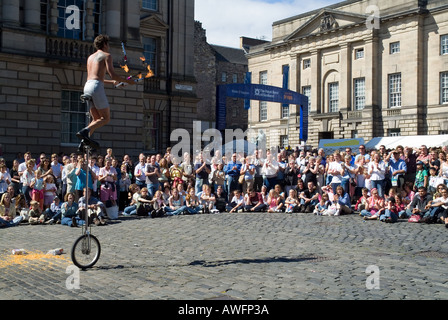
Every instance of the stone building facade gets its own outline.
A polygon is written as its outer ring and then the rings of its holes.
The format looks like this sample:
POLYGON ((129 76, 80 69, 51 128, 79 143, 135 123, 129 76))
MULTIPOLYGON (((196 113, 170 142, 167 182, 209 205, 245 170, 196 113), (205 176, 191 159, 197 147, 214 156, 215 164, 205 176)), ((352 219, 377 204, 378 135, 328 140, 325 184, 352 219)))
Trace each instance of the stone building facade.
MULTIPOLYGON (((253 81, 281 87, 283 79, 282 68, 285 64, 290 66, 289 88, 309 96, 309 145, 316 147, 320 139, 363 137, 368 142, 372 137, 447 134, 448 128, 448 4, 441 0, 404 0, 388 1, 348 0, 327 7, 275 22, 273 26, 273 39, 270 43, 252 48, 248 55, 249 69, 253 74, 253 81)), ((263 104, 253 101, 249 114, 249 128, 265 130, 269 146, 288 144, 294 146, 299 144, 299 111, 297 106, 291 106, 289 116, 283 112, 281 105, 274 103, 263 104)))
POLYGON ((167 147, 173 144, 170 140, 170 132, 177 128, 191 129, 197 111, 196 82, 194 75, 194 0, 147 1, 143 0, 117 1, 81 0, 23 0, 2 0, 0 22, 0 140, 4 158, 13 159, 18 152, 32 151, 33 155, 40 153, 74 152, 78 143, 75 133, 86 124, 86 106, 79 101, 86 79, 86 62, 89 55, 94 52, 93 39, 101 33, 110 35, 115 70, 122 75, 147 74, 147 70, 140 58, 144 57, 154 73, 154 77, 147 79, 140 85, 116 89, 112 86, 105 88, 111 107, 111 123, 96 132, 95 137, 105 149, 111 147, 116 155, 130 154, 135 157, 141 152, 150 153, 164 152, 167 147), (130 72, 126 73, 121 67, 124 63, 121 42, 125 44, 130 72))
MULTIPOLYGON (((202 122, 202 130, 215 127, 216 121, 216 86, 231 83, 243 83, 248 69, 245 53, 244 49, 226 47, 209 44, 206 37, 206 31, 198 20, 195 25, 195 75, 197 82, 197 95, 201 100, 198 104, 197 120, 202 122)), ((244 108, 244 100, 240 99, 227 98, 226 128, 235 129, 239 128, 245 131, 248 125, 248 112, 244 108)))

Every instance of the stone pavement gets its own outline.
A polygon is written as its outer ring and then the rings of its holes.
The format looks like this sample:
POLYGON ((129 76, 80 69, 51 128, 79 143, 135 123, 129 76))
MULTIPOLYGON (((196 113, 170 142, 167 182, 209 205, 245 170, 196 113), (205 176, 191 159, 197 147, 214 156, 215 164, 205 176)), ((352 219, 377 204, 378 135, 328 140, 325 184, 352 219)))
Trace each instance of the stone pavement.
POLYGON ((69 252, 74 241, 81 233, 81 229, 58 225, 38 226, 24 225, 0 230, 0 300, 30 299, 35 300, 214 300, 224 299, 261 300, 303 300, 307 299, 344 300, 448 299, 448 269, 446 265, 448 254, 448 230, 442 225, 413 224, 402 221, 394 224, 387 224, 377 221, 364 221, 357 215, 334 217, 315 216, 311 214, 225 213, 216 214, 159 218, 122 218, 106 226, 91 228, 102 244, 102 254, 95 268, 79 272, 79 288, 70 288, 74 274, 69 252), (59 247, 64 248, 65 254, 56 257, 37 254, 59 247), (22 257, 12 256, 11 250, 15 248, 23 248, 32 254, 22 257))

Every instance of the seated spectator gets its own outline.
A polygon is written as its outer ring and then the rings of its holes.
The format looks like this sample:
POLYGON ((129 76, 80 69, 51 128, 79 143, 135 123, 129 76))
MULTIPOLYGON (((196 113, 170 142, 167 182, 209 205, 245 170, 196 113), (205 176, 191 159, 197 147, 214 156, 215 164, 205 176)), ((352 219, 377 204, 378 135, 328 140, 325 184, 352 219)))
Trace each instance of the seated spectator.
POLYGON ((389 197, 386 202, 384 212, 379 214, 379 220, 388 223, 393 223, 398 221, 399 213, 399 209, 396 205, 396 202, 395 197, 389 197))
POLYGON ((271 213, 276 212, 280 212, 279 206, 281 202, 281 198, 277 191, 278 190, 272 189, 269 191, 268 200, 268 208, 267 212, 271 213))
POLYGON ((24 219, 19 215, 20 216, 17 216, 16 207, 14 203, 12 201, 11 196, 10 194, 6 192, 1 196, 0 205, 0 226, 7 227, 13 226, 18 224, 19 223, 24 219))
POLYGON ((79 198, 78 205, 78 213, 82 220, 89 218, 89 223, 92 222, 97 226, 106 224, 105 218, 105 207, 103 203, 98 199, 92 196, 92 189, 90 189, 88 193, 89 196, 87 200, 85 196, 86 192, 86 189, 84 189, 84 195, 79 198))
POLYGON ((171 197, 169 199, 169 205, 165 207, 165 211, 166 215, 170 216, 174 216, 183 214, 185 212, 186 208, 183 197, 180 196, 178 191, 177 188, 173 188, 171 197))
POLYGON ((45 221, 45 216, 42 212, 39 202, 32 200, 30 204, 29 218, 28 220, 30 224, 30 225, 34 225, 43 224, 45 221))
POLYGON ((237 189, 233 191, 234 194, 231 200, 227 206, 227 211, 230 213, 239 212, 237 211, 242 210, 246 207, 244 206, 245 202, 244 201, 245 199, 242 194, 241 190, 237 189))
POLYGON ((204 210, 204 206, 205 205, 201 204, 200 200, 196 194, 195 193, 195 188, 191 187, 190 187, 187 192, 185 203, 186 203, 186 212, 189 214, 197 214, 204 210))
POLYGON ((257 192, 253 189, 249 189, 248 191, 248 195, 245 202, 244 210, 248 212, 258 212, 266 210, 267 206, 264 202, 262 194, 257 192))
POLYGON ((75 227, 84 225, 85 221, 78 216, 78 208, 79 210, 78 204, 75 200, 75 194, 70 192, 65 195, 64 202, 61 207, 61 225, 66 225, 71 227, 75 227))
POLYGON ((412 201, 407 208, 400 218, 409 218, 413 215, 417 215, 421 217, 420 218, 424 216, 425 214, 429 209, 426 208, 427 204, 431 201, 431 196, 427 193, 427 189, 423 186, 422 186, 418 188, 418 192, 414 197, 412 201))
POLYGON ((165 202, 162 195, 162 191, 158 190, 155 194, 153 199, 151 200, 152 208, 150 215, 152 218, 163 217, 165 214, 165 206, 166 208, 165 202))
POLYGON ((339 185, 336 189, 336 194, 334 195, 335 199, 334 198, 338 210, 337 215, 350 214, 354 212, 351 208, 351 202, 350 197, 348 193, 344 191, 343 187, 339 185))
POLYGON ((288 197, 285 200, 285 207, 286 207, 285 211, 286 213, 290 213, 297 212, 300 207, 300 203, 297 197, 297 193, 295 189, 291 189, 290 188, 288 197))
POLYGON ((211 213, 212 210, 214 206, 215 200, 215 198, 214 194, 211 193, 211 188, 209 185, 205 184, 203 186, 203 191, 200 197, 201 204, 204 211, 204 213, 211 213))
POLYGON ((429 223, 433 223, 437 222, 443 212, 443 211, 448 209, 448 190, 446 186, 442 184, 440 190, 440 196, 433 200, 429 201, 425 208, 425 209, 429 210, 423 215, 422 222, 429 223))
POLYGON ((355 210, 356 212, 360 212, 365 209, 369 198, 369 190, 366 188, 362 188, 362 194, 360 198, 357 201, 355 205, 355 210))
POLYGON ((327 193, 323 193, 319 202, 315 207, 313 213, 316 215, 328 215, 326 214, 332 204, 327 193))
POLYGON ((61 203, 59 197, 55 195, 53 199, 53 201, 49 208, 46 209, 44 213, 46 218, 46 224, 54 224, 59 222, 61 218, 61 203))
POLYGON ((385 204, 384 203, 384 198, 380 197, 379 194, 378 190, 375 188, 370 191, 371 195, 365 205, 365 209, 361 210, 360 215, 366 219, 371 219, 373 220, 378 218, 380 211, 381 213, 384 209, 385 204))
POLYGON ((314 182, 311 181, 307 183, 307 189, 301 192, 299 196, 300 202, 300 212, 305 213, 312 213, 314 210, 319 201, 319 194, 318 194, 316 186, 315 187, 314 182))
POLYGON ((225 193, 222 185, 218 185, 216 190, 215 193, 215 206, 214 210, 218 210, 217 211, 216 213, 220 212, 224 212, 226 211, 227 201, 227 196, 225 193))

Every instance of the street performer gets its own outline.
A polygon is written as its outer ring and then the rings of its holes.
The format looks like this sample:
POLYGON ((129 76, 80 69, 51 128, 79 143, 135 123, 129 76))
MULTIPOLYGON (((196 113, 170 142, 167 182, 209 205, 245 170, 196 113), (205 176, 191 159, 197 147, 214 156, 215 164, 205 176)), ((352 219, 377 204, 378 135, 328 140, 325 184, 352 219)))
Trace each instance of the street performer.
POLYGON ((77 135, 85 144, 89 145, 94 149, 99 149, 99 144, 90 138, 94 131, 104 126, 110 122, 110 106, 104 88, 104 83, 116 85, 121 82, 131 85, 135 84, 134 80, 122 77, 115 73, 113 65, 113 59, 110 53, 109 37, 106 35, 98 35, 94 41, 94 46, 97 51, 88 58, 87 65, 87 81, 84 88, 84 94, 92 96, 92 103, 90 111, 92 118, 91 123, 85 128, 79 131, 77 135), (106 71, 112 80, 105 80, 105 77, 106 71))

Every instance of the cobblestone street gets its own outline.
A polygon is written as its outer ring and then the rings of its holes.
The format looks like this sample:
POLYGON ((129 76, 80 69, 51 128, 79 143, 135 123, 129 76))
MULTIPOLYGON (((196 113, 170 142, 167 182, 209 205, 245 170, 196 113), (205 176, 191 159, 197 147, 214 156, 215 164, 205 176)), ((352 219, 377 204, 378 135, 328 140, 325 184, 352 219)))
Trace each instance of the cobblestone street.
POLYGON ((73 266, 70 256, 70 249, 75 239, 81 234, 81 230, 60 225, 36 226, 25 225, 0 230, 0 298, 10 300, 26 299, 79 300, 91 299, 100 300, 212 300, 216 299, 271 300, 322 300, 448 299, 448 272, 446 267, 448 230, 441 225, 412 224, 403 221, 393 224, 387 224, 377 221, 364 221, 358 216, 325 217, 306 214, 225 213, 212 215, 181 216, 155 219, 122 218, 105 226, 91 228, 101 242, 102 254, 96 266, 86 271, 80 271, 79 289, 68 288, 67 282, 73 266), (62 256, 38 255, 59 247, 66 251, 62 256), (23 248, 31 254, 22 257, 11 255, 11 249, 23 248), (372 274, 368 266, 375 266, 377 271, 372 274), (379 286, 369 290, 369 283, 379 286), (379 276, 372 283, 370 276, 379 276))

